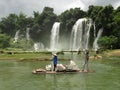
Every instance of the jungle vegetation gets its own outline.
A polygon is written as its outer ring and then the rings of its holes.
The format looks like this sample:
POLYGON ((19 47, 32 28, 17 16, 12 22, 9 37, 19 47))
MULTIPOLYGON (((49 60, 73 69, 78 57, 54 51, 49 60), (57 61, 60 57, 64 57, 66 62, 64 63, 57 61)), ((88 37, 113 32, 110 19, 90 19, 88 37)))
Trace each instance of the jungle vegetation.
POLYGON ((33 16, 26 15, 23 13, 19 13, 18 15, 13 13, 11 13, 6 17, 1 18, 0 25, 0 48, 4 49, 7 48, 22 48, 24 49, 25 47, 29 48, 31 43, 40 41, 47 45, 49 42, 51 30, 54 23, 55 22, 61 22, 60 33, 62 35, 69 36, 71 32, 72 28, 72 27, 78 19, 83 18, 90 18, 95 22, 97 31, 101 28, 103 28, 103 32, 102 36, 99 41, 99 43, 102 47, 106 49, 110 49, 112 47, 113 49, 117 49, 120 48, 120 6, 116 9, 114 9, 112 5, 102 6, 98 6, 90 5, 87 11, 84 11, 79 8, 72 8, 63 12, 59 15, 58 15, 54 13, 54 9, 50 7, 44 7, 43 11, 41 13, 38 11, 33 11, 33 16), (17 45, 14 45, 13 41, 15 34, 19 29, 20 31, 21 35, 20 37, 20 41, 22 41, 15 44, 17 45), (26 29, 26 28, 30 28, 30 36, 31 40, 26 43, 25 35, 26 29))

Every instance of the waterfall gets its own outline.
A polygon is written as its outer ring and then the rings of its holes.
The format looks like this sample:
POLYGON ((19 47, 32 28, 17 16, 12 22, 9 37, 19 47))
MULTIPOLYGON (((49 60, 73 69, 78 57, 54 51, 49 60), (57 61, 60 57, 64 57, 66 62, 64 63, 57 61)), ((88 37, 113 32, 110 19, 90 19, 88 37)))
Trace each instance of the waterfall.
POLYGON ((51 33, 50 46, 50 50, 55 51, 53 50, 58 50, 58 47, 59 43, 58 45, 59 41, 58 43, 59 39, 59 33, 60 23, 59 22, 55 22, 52 28, 51 33))
POLYGON ((26 31, 26 39, 29 40, 30 40, 30 33, 29 35, 30 28, 27 28, 26 31))
POLYGON ((90 34, 90 30, 92 25, 92 19, 89 19, 88 23, 88 27, 87 25, 88 29, 86 33, 86 38, 85 36, 86 40, 85 45, 85 49, 88 49, 89 41, 90 34))
POLYGON ((98 41, 102 34, 103 30, 103 28, 99 29, 97 36, 94 41, 93 44, 93 49, 95 50, 99 49, 98 41))
POLYGON ((94 25, 94 38, 96 38, 96 30, 95 21, 93 27, 94 25))
POLYGON ((88 49, 89 38, 90 34, 90 30, 92 23, 92 19, 82 18, 83 19, 78 19, 74 25, 72 30, 70 44, 70 49, 72 50, 76 50, 74 51, 81 49, 88 49))
POLYGON ((19 37, 20 30, 19 30, 15 33, 14 40, 13 42, 16 43, 18 41, 19 37))

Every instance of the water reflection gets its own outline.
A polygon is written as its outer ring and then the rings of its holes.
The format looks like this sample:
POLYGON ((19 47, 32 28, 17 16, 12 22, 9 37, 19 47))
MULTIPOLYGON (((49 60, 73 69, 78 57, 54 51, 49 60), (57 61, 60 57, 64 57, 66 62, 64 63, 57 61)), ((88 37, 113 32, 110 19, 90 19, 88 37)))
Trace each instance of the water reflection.
POLYGON ((69 90, 86 90, 86 84, 89 79, 83 74, 45 74, 44 76, 45 78, 45 82, 46 80, 45 84, 47 84, 46 89, 53 90, 62 90, 60 89, 69 90))

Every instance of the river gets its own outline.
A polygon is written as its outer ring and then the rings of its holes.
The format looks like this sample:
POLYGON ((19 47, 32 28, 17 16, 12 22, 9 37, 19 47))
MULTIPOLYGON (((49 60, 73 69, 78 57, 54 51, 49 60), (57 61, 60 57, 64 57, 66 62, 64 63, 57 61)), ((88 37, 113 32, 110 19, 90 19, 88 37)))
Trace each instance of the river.
MULTIPOLYGON (((119 90, 120 88, 120 58, 114 57, 113 58, 109 58, 102 60, 90 60, 89 63, 89 68, 95 71, 96 72, 89 73, 71 74, 42 74, 40 75, 32 74, 32 70, 36 69, 37 68, 43 68, 46 66, 44 65, 50 64, 53 62, 51 61, 24 61, 20 62, 16 60, 0 60, 0 90, 119 90)), ((74 54, 72 55, 68 53, 64 54, 66 55, 58 55, 58 58, 61 57, 65 59, 72 59, 76 62, 80 69, 81 68, 82 68, 84 58, 80 55, 74 54)), ((70 61, 59 61, 59 63, 67 64, 70 61)))

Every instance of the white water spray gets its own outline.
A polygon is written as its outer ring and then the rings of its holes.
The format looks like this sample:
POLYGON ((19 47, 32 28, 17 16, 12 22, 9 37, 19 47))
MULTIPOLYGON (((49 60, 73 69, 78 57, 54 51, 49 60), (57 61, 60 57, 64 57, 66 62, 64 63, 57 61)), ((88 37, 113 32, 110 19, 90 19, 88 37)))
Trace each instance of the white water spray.
POLYGON ((95 21, 93 27, 94 25, 94 38, 96 38, 96 30, 95 21))
POLYGON ((88 23, 87 24, 87 28, 86 35, 85 39, 86 39, 85 45, 85 49, 88 49, 89 43, 90 31, 92 24, 92 19, 89 19, 88 23))
POLYGON ((98 41, 102 34, 103 30, 103 28, 102 28, 100 29, 99 30, 97 36, 94 41, 93 44, 93 48, 94 50, 98 50, 99 48, 98 41))
POLYGON ((60 23, 59 22, 55 22, 52 28, 51 33, 50 46, 50 50, 55 51, 53 50, 58 50, 59 44, 59 33, 60 23))
POLYGON ((92 24, 92 20, 91 19, 83 18, 81 19, 80 19, 77 21, 76 22, 73 27, 71 35, 70 48, 72 50, 76 50, 74 51, 81 49, 88 49, 89 38, 90 34, 90 29, 92 24))
POLYGON ((39 42, 35 42, 37 43, 34 43, 34 50, 37 51, 44 49, 44 47, 43 43, 39 42))
POLYGON ((18 42, 20 30, 18 30, 15 35, 14 38, 14 42, 13 40, 14 43, 18 42))
POLYGON ((30 28, 27 28, 26 31, 26 39, 29 40, 30 40, 30 33, 29 35, 30 28))

